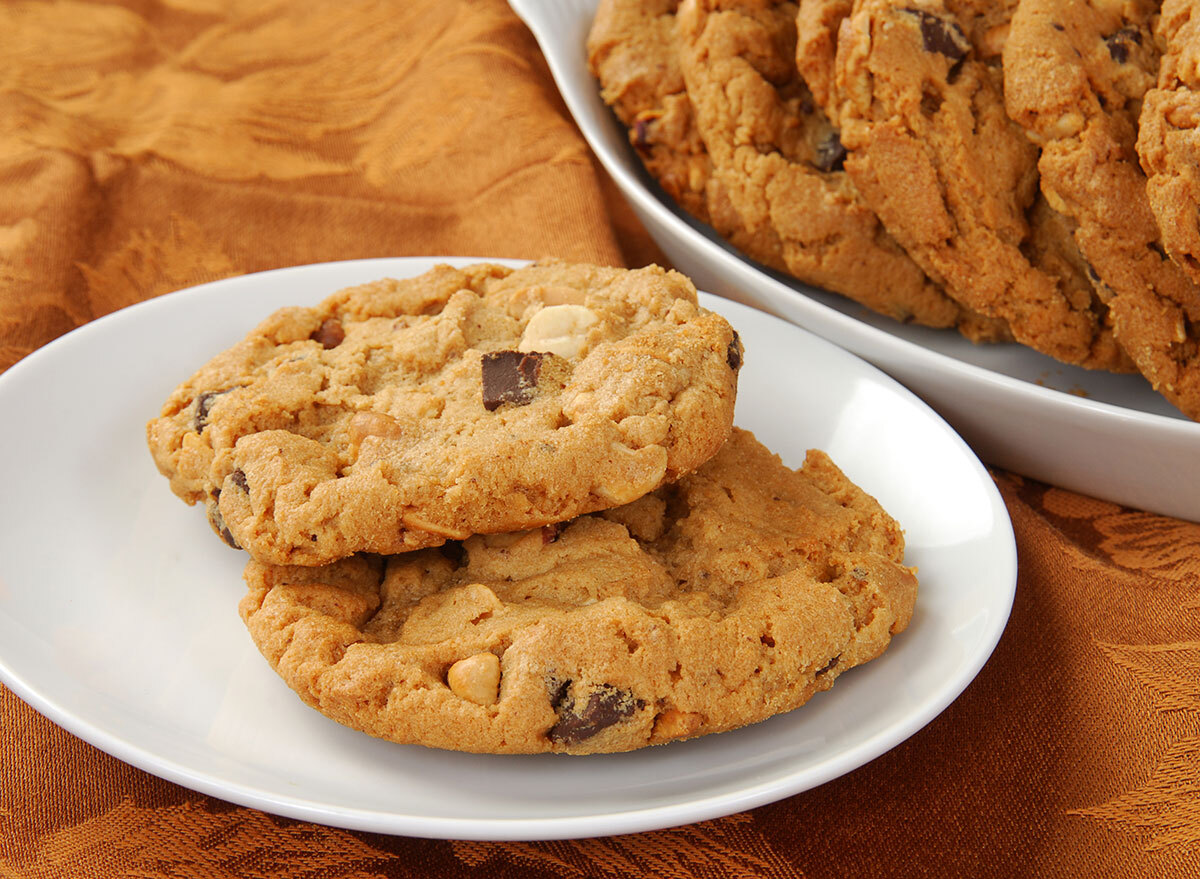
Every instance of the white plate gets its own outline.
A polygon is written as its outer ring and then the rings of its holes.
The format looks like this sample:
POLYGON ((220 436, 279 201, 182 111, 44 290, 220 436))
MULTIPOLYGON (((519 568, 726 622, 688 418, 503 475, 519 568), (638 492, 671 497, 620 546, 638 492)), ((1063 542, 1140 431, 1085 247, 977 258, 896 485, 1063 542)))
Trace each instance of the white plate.
POLYGON ((916 732, 955 698, 988 658, 1007 620, 1015 587, 1016 561, 1011 524, 991 478, 958 436, 926 406, 878 370, 815 336, 762 312, 706 295, 705 304, 728 316, 747 346, 736 418, 794 467, 811 445, 823 449, 900 520, 908 535, 908 563, 919 566, 920 594, 913 624, 881 659, 841 676, 834 688, 794 713, 739 731, 622 755, 577 758, 469 756, 385 743, 339 726, 303 705, 258 655, 236 612, 244 558, 215 539, 201 511, 177 501, 151 463, 143 428, 175 385, 279 305, 313 303, 346 284, 419 274, 435 259, 369 260, 300 267, 229 279, 154 299, 93 322, 38 350, 0 376, 0 486, 0 680, 51 720, 122 760, 193 789, 274 813, 361 830, 443 838, 557 838, 615 834, 682 824, 742 810, 802 791, 858 767, 916 732))
POLYGON ((1018 345, 974 346, 954 332, 902 325, 876 315, 850 301, 804 285, 752 263, 724 244, 711 230, 684 216, 646 175, 613 115, 599 98, 598 86, 586 67, 585 39, 598 0, 509 0, 536 36, 565 100, 587 141, 666 255, 701 288, 761 308, 807 328, 879 366, 935 407, 988 463, 1057 485, 1145 510, 1200 521, 1200 424, 1186 419, 1139 376, 1117 376, 1070 367, 1018 345))

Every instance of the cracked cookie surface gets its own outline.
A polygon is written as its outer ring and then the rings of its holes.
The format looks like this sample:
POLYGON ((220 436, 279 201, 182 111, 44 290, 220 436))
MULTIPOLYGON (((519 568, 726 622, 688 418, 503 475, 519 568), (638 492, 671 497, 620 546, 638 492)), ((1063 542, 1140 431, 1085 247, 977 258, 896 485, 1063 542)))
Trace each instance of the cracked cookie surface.
POLYGON ((800 706, 845 671, 880 655, 911 618, 918 588, 913 570, 903 564, 904 540, 897 522, 820 452, 811 451, 800 471, 787 468, 747 432, 735 428, 725 447, 700 470, 629 504, 541 530, 471 537, 460 544, 387 557, 357 556, 321 568, 248 564, 240 612, 262 654, 304 701, 343 724, 392 741, 487 753, 611 753, 736 728, 800 706))
POLYGON ((746 253, 805 282, 831 290, 897 320, 938 327, 958 327, 971 338, 988 341, 1007 336, 1002 326, 977 316, 943 293, 890 237, 843 169, 844 152, 837 130, 817 104, 797 69, 797 5, 786 2, 683 0, 676 15, 679 62, 700 133, 712 162, 712 174, 726 193, 750 246, 746 253))
POLYGON ((1097 282, 1097 288, 1108 309, 1115 339, 1156 389, 1192 418, 1200 414, 1200 366, 1195 362, 1197 335, 1193 322, 1200 313, 1200 292, 1179 266, 1169 260, 1147 196, 1147 184, 1135 147, 1144 97, 1154 83, 1161 59, 1153 27, 1160 11, 1158 2, 1131 2, 1118 5, 1095 2, 1066 3, 1061 0, 1021 0, 1004 51, 1005 93, 1009 113, 1041 147, 1039 166, 1042 190, 1053 205, 1073 222, 1075 238, 1097 282))
POLYGON ((1114 344, 1090 281, 1071 270, 1073 258, 1040 262, 1033 214, 1037 207, 1037 149, 1005 112, 1000 55, 1015 3, 857 0, 849 17, 840 24, 836 57, 836 86, 847 170, 890 232, 924 268, 963 304, 1008 323, 1016 340, 1067 363, 1107 369, 1123 356, 1114 344))
POLYGON ((735 332, 723 318, 699 307, 695 289, 684 276, 655 267, 631 270, 548 262, 515 270, 500 266, 438 267, 412 280, 384 280, 340 291, 315 307, 281 309, 178 387, 146 429, 151 453, 176 494, 190 503, 204 502, 216 532, 260 561, 278 564, 323 564, 362 551, 394 554, 476 534, 534 527, 625 503, 699 466, 719 449, 731 427, 742 348, 735 332))

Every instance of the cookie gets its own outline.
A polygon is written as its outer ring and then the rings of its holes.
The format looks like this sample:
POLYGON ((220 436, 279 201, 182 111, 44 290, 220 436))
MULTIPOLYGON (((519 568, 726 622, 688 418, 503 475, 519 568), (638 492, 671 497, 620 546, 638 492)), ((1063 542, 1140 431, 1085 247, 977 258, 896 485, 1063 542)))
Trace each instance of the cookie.
POLYGON ((1137 150, 1148 177, 1147 193, 1167 251, 1191 280, 1200 284, 1200 221, 1196 207, 1200 200, 1200 69, 1200 5, 1192 0, 1171 0, 1163 3, 1155 32, 1163 52, 1155 86, 1146 93, 1141 112, 1137 150))
POLYGON ((1188 315, 1200 316, 1200 290, 1166 255, 1135 148, 1143 97, 1154 82, 1160 58, 1152 28, 1160 6, 1155 2, 1128 3, 1118 6, 1045 0, 1021 0, 1004 51, 1005 93, 1009 112, 1041 147, 1039 166, 1042 192, 1076 226, 1074 236, 1098 283, 1098 289, 1109 310, 1115 336, 1153 386, 1192 418, 1200 414, 1200 373, 1195 362, 1197 334, 1188 328, 1188 315))
POLYGON ((722 216, 722 209, 710 210, 710 202, 720 202, 720 195, 712 191, 711 163, 694 124, 691 106, 677 61, 674 36, 675 0, 600 0, 586 42, 589 69, 601 85, 601 96, 628 130, 630 142, 648 172, 684 211, 706 224, 722 216))
POLYGON ((770 265, 773 260, 798 280, 839 293, 896 320, 937 327, 963 326, 972 337, 991 339, 1004 336, 1004 329, 977 319, 944 294, 888 235, 842 168, 844 154, 837 130, 815 104, 796 67, 796 5, 784 2, 683 0, 677 14, 679 61, 700 133, 712 162, 713 171, 758 250, 747 253, 770 265))
POLYGON ((205 503, 215 531, 259 560, 276 564, 321 565, 359 552, 398 553, 482 533, 522 530, 628 502, 701 465, 717 451, 730 431, 742 350, 737 335, 723 318, 698 307, 696 290, 684 276, 655 267, 631 270, 551 262, 514 270, 496 265, 440 266, 415 279, 382 281, 339 291, 314 308, 282 308, 178 387, 146 430, 154 461, 184 501, 205 503))
POLYGON ((798 73, 806 84, 815 103, 830 120, 838 119, 838 103, 835 63, 838 31, 842 21, 850 15, 853 7, 852 0, 800 0, 798 6, 796 60, 798 73))
POLYGON ((918 586, 913 571, 903 564, 904 539, 897 523, 820 452, 810 452, 801 471, 791 471, 746 432, 735 429, 725 447, 700 470, 628 505, 578 518, 568 524, 519 533, 471 537, 451 551, 427 550, 388 557, 357 556, 320 569, 249 564, 240 612, 261 653, 305 702, 343 724, 397 742, 484 753, 616 752, 733 729, 800 706, 846 671, 880 655, 911 618, 918 586))
POLYGON ((852 13, 840 26, 835 64, 842 141, 848 151, 845 166, 864 197, 898 241, 955 299, 983 314, 1006 320, 1017 340, 1059 360, 1091 368, 1109 368, 1118 349, 1113 345, 1101 302, 1086 278, 1056 276, 1052 266, 1033 263, 1030 213, 1037 203, 1037 149, 1005 112, 1000 54, 1014 4, 1010 3, 856 0, 852 13))

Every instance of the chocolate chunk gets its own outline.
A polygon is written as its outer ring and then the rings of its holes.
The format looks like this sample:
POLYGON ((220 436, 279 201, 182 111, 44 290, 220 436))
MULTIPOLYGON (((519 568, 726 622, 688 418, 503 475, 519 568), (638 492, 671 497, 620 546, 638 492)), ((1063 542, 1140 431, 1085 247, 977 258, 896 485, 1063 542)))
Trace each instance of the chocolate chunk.
POLYGON ((727 349, 727 362, 730 368, 736 371, 740 368, 743 362, 743 351, 739 336, 735 330, 727 349))
POLYGON ((196 397, 195 406, 192 422, 193 431, 201 432, 207 423, 209 415, 213 406, 219 397, 232 391, 234 387, 221 390, 203 392, 196 397))
POLYGON ((345 331, 340 321, 335 318, 330 318, 325 320, 315 332, 311 335, 311 339, 318 342, 326 349, 335 348, 345 340, 345 331))
POLYGON ((556 743, 570 745, 583 741, 628 717, 644 706, 644 701, 633 697, 632 693, 607 684, 602 685, 591 692, 585 705, 580 709, 570 691, 572 681, 567 681, 557 685, 551 693, 551 704, 560 718, 547 733, 547 738, 556 743))
POLYGON ((924 10, 914 9, 905 9, 904 11, 918 18, 924 49, 930 52, 936 52, 954 60, 959 60, 966 56, 971 49, 971 45, 960 26, 956 22, 945 19, 924 10))
POLYGON ((533 399, 544 354, 536 352, 523 352, 507 350, 484 354, 481 361, 482 371, 482 391, 484 408, 492 412, 504 403, 527 404, 533 399))
POLYGON ((631 140, 633 147, 640 149, 644 149, 650 145, 650 126, 659 118, 661 114, 656 112, 644 112, 638 115, 634 122, 631 140))
POLYGON ((561 532, 564 527, 562 523, 553 523, 541 527, 541 533, 543 545, 547 545, 557 541, 561 532))
POLYGON ((847 152, 841 142, 838 131, 833 131, 817 146, 814 163, 817 168, 825 173, 839 171, 843 169, 847 152))
POLYGON ((1142 39, 1141 33, 1136 28, 1124 27, 1106 37, 1105 41, 1111 58, 1121 65, 1128 61, 1132 45, 1141 45, 1142 39))
POLYGON ((840 654, 831 659, 825 666, 815 672, 815 677, 819 677, 829 672, 837 665, 840 658, 840 654))
POLYGON ((219 497, 219 492, 216 492, 212 502, 207 506, 207 515, 210 525, 226 544, 235 549, 241 548, 229 529, 224 522, 217 501, 219 497))
POLYGON ((248 481, 245 472, 237 468, 230 475, 230 480, 233 484, 244 492, 249 493, 248 481))

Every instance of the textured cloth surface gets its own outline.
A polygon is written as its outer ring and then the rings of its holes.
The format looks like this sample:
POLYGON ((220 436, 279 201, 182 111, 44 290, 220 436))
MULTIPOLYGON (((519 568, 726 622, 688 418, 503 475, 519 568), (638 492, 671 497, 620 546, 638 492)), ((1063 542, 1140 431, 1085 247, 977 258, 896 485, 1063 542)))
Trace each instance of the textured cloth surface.
MULTIPOLYGON (((0 369, 77 325, 126 305, 203 281, 279 266, 369 256, 448 254, 507 257, 553 256, 629 266, 664 260, 595 164, 562 104, 532 37, 501 0, 373 2, 129 0, 123 3, 15 2, 0 5, 0 369)), ((133 769, 71 736, 0 687, 0 877, 232 877, 499 876, 503 877, 1200 876, 1200 526, 1129 510, 997 472, 1018 538, 1020 575, 1012 618, 995 654, 964 694, 924 730, 863 768, 813 790, 747 813, 667 831, 571 842, 497 843, 416 840, 358 833, 283 819, 201 795, 133 769)))

